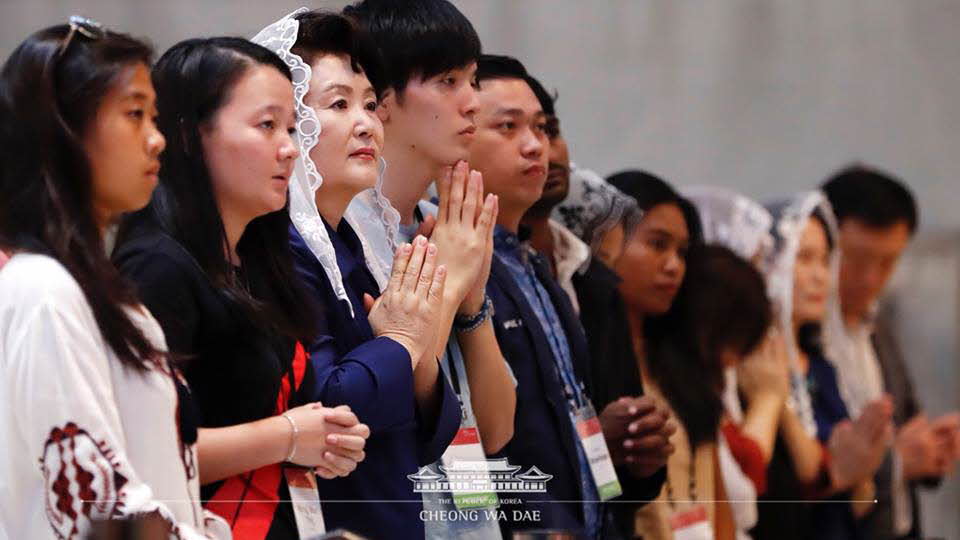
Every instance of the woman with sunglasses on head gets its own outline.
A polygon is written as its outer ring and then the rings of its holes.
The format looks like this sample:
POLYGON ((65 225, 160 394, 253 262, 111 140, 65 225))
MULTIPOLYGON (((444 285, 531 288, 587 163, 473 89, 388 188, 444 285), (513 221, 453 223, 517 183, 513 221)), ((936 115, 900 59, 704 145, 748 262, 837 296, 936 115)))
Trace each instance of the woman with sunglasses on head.
POLYGON ((180 356, 198 408, 201 483, 206 507, 229 520, 235 536, 251 539, 312 537, 321 531, 298 528, 305 522, 290 501, 306 491, 317 508, 314 470, 326 479, 349 474, 363 458, 368 430, 346 406, 330 409, 313 402, 315 377, 301 343, 310 343, 320 320, 307 295, 300 291, 288 245, 287 186, 298 151, 292 135, 296 127, 291 70, 272 51, 241 38, 189 39, 170 48, 152 71, 158 94, 159 126, 168 139, 159 186, 149 206, 123 224, 115 259, 123 272, 137 283, 145 302, 163 326, 172 352, 180 356), (301 483, 312 485, 312 491, 291 488, 301 483))
POLYGON ((165 140, 155 126, 154 90, 150 78, 151 47, 126 35, 105 30, 92 21, 72 16, 69 25, 58 25, 36 32, 19 45, 3 66, 0 95, 0 250, 11 256, 0 272, 0 442, 7 458, 0 465, 0 538, 85 538, 96 521, 144 517, 158 521, 171 538, 230 537, 224 522, 205 514, 200 505, 196 452, 197 430, 186 411, 189 407, 186 386, 168 359, 163 331, 108 259, 112 226, 121 214, 143 208, 154 189, 165 140))

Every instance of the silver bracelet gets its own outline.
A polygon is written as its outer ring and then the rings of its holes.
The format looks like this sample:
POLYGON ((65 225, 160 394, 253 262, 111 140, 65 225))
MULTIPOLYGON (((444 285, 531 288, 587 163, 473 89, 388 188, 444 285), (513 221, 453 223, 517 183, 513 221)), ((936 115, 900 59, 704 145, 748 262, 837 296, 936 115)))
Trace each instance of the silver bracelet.
POLYGON ((291 416, 290 417, 285 411, 281 416, 285 418, 289 422, 292 429, 290 448, 289 452, 287 456, 284 461, 288 462, 292 462, 296 452, 297 436, 299 431, 297 426, 295 422, 291 416))

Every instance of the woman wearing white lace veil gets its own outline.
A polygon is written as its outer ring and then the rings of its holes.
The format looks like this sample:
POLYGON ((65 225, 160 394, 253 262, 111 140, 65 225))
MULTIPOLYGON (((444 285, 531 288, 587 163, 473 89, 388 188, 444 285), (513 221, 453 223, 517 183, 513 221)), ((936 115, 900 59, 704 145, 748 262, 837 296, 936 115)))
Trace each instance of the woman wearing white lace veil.
MULTIPOLYGON (((724 424, 725 429, 718 442, 720 466, 727 494, 730 499, 739 538, 749 538, 748 533, 757 523, 757 495, 765 486, 765 475, 754 479, 747 472, 765 471, 773 452, 781 412, 787 388, 787 376, 783 359, 767 353, 777 350, 775 336, 771 335, 749 358, 739 358, 738 364, 724 367, 724 405, 729 418, 724 424), (743 389, 738 387, 738 371, 745 372, 743 389), (746 398, 747 412, 743 408, 740 398, 740 389, 746 398)), ((774 245, 770 230, 773 218, 761 204, 735 192, 715 186, 691 186, 681 189, 681 193, 696 206, 700 216, 706 243, 724 246, 760 270, 774 245)))
POLYGON ((442 299, 446 270, 437 263, 436 247, 420 237, 413 243, 400 246, 384 293, 366 261, 360 239, 342 216, 352 198, 376 182, 384 130, 376 112, 383 84, 376 50, 352 21, 340 15, 300 9, 264 29, 253 39, 279 54, 294 72, 298 138, 301 150, 290 185, 291 241, 297 271, 309 293, 322 305, 323 317, 317 323, 317 337, 309 348, 311 366, 318 379, 316 399, 331 406, 347 405, 372 429, 364 461, 350 476, 318 483, 319 493, 322 503, 326 528, 344 528, 372 537, 422 538, 421 506, 409 503, 416 495, 408 476, 417 473, 418 466, 438 459, 455 435, 460 415, 451 385, 439 372, 432 345, 436 342, 438 307, 442 299))
POLYGON ((767 271, 769 293, 777 308, 777 324, 784 337, 791 369, 791 397, 788 407, 796 412, 806 431, 811 435, 816 434, 817 427, 810 399, 810 395, 801 379, 798 356, 800 347, 794 325, 795 277, 797 261, 804 229, 815 216, 829 244, 827 266, 828 277, 822 278, 828 282, 824 304, 827 315, 838 308, 836 288, 840 254, 833 244, 836 238, 836 227, 827 201, 817 192, 810 192, 787 201, 771 205, 771 213, 776 214, 776 221, 772 231, 775 242, 775 251, 771 253, 767 271))
POLYGON ((817 534, 832 534, 831 538, 853 538, 856 533, 850 499, 871 499, 867 482, 882 460, 889 417, 889 403, 876 402, 855 422, 850 422, 837 384, 836 373, 824 355, 819 338, 824 326, 833 323, 832 311, 838 309, 837 281, 840 252, 836 246, 836 227, 829 204, 820 192, 806 192, 786 201, 768 206, 775 218, 772 230, 775 246, 767 271, 769 293, 775 306, 776 323, 785 343, 791 378, 791 392, 781 418, 781 438, 770 467, 767 500, 797 499, 799 495, 835 499, 835 503, 812 505, 761 505, 759 534, 789 538, 807 531, 815 524, 817 534))
MULTIPOLYGON (((725 246, 741 257, 753 263, 760 271, 764 270, 768 258, 773 248, 773 238, 770 233, 773 217, 761 204, 745 196, 720 187, 699 185, 682 188, 681 193, 697 207, 701 220, 705 242, 709 244, 717 244, 725 246)), ((725 372, 726 384, 724 397, 725 405, 734 420, 740 422, 743 417, 742 408, 737 393, 736 368, 727 368, 725 372)))

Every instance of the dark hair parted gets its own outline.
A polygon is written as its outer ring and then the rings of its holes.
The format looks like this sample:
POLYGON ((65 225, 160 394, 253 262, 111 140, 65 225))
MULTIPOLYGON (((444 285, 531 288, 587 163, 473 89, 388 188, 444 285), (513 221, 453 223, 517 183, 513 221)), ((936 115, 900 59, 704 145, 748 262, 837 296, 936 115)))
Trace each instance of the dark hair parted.
POLYGON ((100 226, 94 214, 91 164, 81 139, 95 118, 103 99, 127 70, 141 63, 149 69, 153 51, 149 45, 123 34, 107 31, 97 39, 91 39, 77 32, 68 47, 60 51, 70 26, 59 25, 35 32, 18 46, 4 64, 0 80, 0 245, 8 249, 45 254, 59 261, 78 283, 92 311, 104 340, 123 364, 142 369, 159 354, 125 312, 123 307, 139 305, 133 286, 123 279, 106 254, 100 226))
POLYGON ((722 383, 722 368, 715 359, 704 354, 696 322, 701 315, 696 313, 698 288, 695 282, 703 274, 704 248, 702 230, 697 209, 664 180, 648 172, 628 169, 606 179, 622 192, 634 198, 645 213, 660 205, 676 205, 682 212, 689 236, 689 246, 685 260, 686 270, 682 284, 667 312, 661 315, 645 317, 643 328, 649 373, 681 421, 692 446, 715 439, 723 411, 721 395, 722 383))
POLYGON ((167 139, 167 147, 161 158, 160 182, 148 207, 129 219, 121 233, 121 243, 126 233, 145 223, 156 223, 190 253, 205 273, 227 298, 246 310, 256 322, 308 343, 313 337, 313 314, 295 276, 288 238, 289 219, 286 208, 256 218, 248 224, 236 247, 246 281, 254 285, 250 291, 237 277, 226 253, 227 238, 204 155, 201 130, 210 126, 219 110, 228 102, 232 90, 250 68, 261 65, 275 68, 288 79, 292 77, 288 67, 270 50, 242 38, 217 37, 186 40, 175 45, 162 56, 153 70, 153 80, 158 96, 158 127, 167 139))
POLYGON ((299 22, 298 38, 291 51, 301 57, 306 63, 311 65, 320 57, 327 54, 343 54, 348 56, 353 72, 364 74, 371 83, 378 98, 381 97, 387 86, 383 65, 379 51, 367 32, 360 27, 351 19, 339 14, 317 10, 299 14, 296 18, 299 22))
POLYGON ((469 20, 448 0, 363 0, 344 8, 343 14, 358 22, 370 35, 381 53, 384 63, 387 87, 392 89, 401 97, 409 81, 416 76, 423 80, 456 69, 467 67, 481 56, 481 45, 479 37, 469 20))
POLYGON ((890 227, 901 221, 907 224, 911 233, 915 232, 919 221, 917 205, 911 192, 903 181, 889 174, 874 168, 858 164, 846 168, 834 174, 821 186, 832 206, 839 224, 846 218, 855 218, 870 226, 880 228, 890 227))

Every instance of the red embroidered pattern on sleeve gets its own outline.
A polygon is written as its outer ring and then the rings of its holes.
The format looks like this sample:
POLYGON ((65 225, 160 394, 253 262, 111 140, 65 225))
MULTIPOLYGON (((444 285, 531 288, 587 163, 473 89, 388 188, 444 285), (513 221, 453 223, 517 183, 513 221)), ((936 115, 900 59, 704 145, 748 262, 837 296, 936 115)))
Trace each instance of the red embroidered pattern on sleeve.
POLYGON ((45 482, 46 514, 56 536, 64 540, 71 540, 85 537, 95 520, 127 519, 134 517, 154 514, 169 525, 170 536, 180 538, 180 531, 172 517, 155 503, 136 509, 127 509, 125 488, 130 484, 128 478, 121 470, 121 465, 114 450, 105 441, 97 441, 84 429, 70 421, 62 428, 56 427, 51 430, 40 459, 40 466, 45 482))

